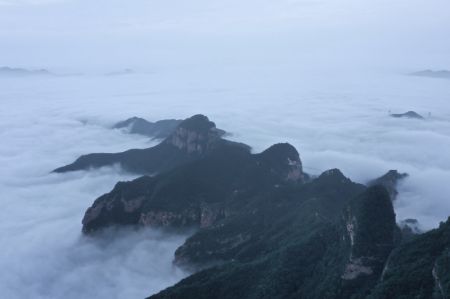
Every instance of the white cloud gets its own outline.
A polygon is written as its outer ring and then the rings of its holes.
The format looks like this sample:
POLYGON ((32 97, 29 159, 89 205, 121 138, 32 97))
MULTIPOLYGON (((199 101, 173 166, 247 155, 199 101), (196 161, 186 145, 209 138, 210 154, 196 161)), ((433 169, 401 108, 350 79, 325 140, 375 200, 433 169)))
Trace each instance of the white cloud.
POLYGON ((325 71, 309 66, 301 69, 285 66, 248 64, 237 67, 209 65, 193 67, 161 67, 153 73, 116 77, 90 76, 52 78, 1 78, 0 95, 3 107, 0 111, 0 187, 2 191, 2 208, 0 212, 0 290, 11 299, 27 297, 40 298, 80 297, 79 290, 83 292, 82 297, 111 298, 143 297, 177 281, 184 275, 171 267, 174 249, 183 242, 183 237, 160 237, 156 232, 130 233, 127 237, 97 242, 80 239, 81 219, 84 212, 100 194, 109 191, 117 181, 132 178, 113 169, 57 175, 47 173, 52 169, 70 162, 81 154, 92 152, 114 152, 136 147, 147 147, 152 145, 144 138, 122 134, 106 127, 116 121, 135 115, 154 120, 171 117, 180 118, 204 112, 222 128, 234 134, 233 139, 251 144, 258 153, 275 142, 289 141, 300 151, 306 171, 316 174, 329 168, 338 167, 353 180, 365 182, 391 169, 408 172, 410 176, 401 186, 396 211, 399 218, 418 218, 425 228, 433 227, 450 215, 448 196, 450 189, 450 152, 445 150, 450 144, 450 109, 447 102, 450 92, 448 81, 384 73, 325 71), (430 111, 433 118, 421 121, 388 118, 388 109, 395 113, 413 109, 426 116, 430 111))
POLYGON ((62 164, 85 151, 111 150, 115 151, 137 146, 151 146, 147 140, 133 136, 128 136, 98 125, 101 120, 92 120, 92 124, 86 124, 85 113, 73 118, 59 117, 58 98, 44 91, 37 101, 27 100, 25 106, 14 102, 27 98, 27 94, 2 93, 2 103, 13 109, 1 115, 0 126, 0 135, 4 142, 0 146, 0 162, 3 166, 0 172, 0 188, 2 192, 2 208, 0 214, 0 243, 2 247, 0 254, 0 291, 3 298, 13 299, 26 298, 143 298, 182 279, 186 274, 172 266, 173 255, 176 248, 183 243, 186 235, 166 235, 157 231, 147 230, 136 232, 127 230, 107 234, 100 238, 86 238, 81 236, 81 220, 86 209, 96 197, 110 190, 117 181, 133 179, 130 175, 122 173, 118 169, 108 168, 97 171, 73 173, 62 176, 48 173, 57 165, 62 164), (55 110, 40 106, 42 96, 55 103, 55 110), (36 104, 34 113, 29 108, 36 104))

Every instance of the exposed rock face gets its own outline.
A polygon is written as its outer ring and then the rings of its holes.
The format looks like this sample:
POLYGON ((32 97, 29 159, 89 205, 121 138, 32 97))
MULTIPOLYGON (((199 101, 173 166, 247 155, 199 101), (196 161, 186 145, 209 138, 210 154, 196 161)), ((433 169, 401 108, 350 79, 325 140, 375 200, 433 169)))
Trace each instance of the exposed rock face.
POLYGON ((200 220, 200 216, 197 210, 187 210, 180 213, 168 211, 154 211, 142 212, 139 219, 138 223, 143 226, 160 227, 184 227, 197 226, 200 220))
POLYGON ((371 260, 369 258, 369 260, 361 258, 353 258, 346 264, 344 272, 341 277, 342 279, 347 280, 353 280, 361 276, 369 276, 373 274, 373 268, 367 265, 370 264, 371 260))
POLYGON ((396 170, 389 170, 387 173, 380 177, 376 179, 369 182, 368 186, 382 185, 386 188, 391 198, 391 200, 395 200, 398 194, 397 188, 397 184, 402 180, 408 177, 408 173, 400 173, 396 170))
POLYGON ((391 114, 391 117, 398 118, 402 118, 419 119, 424 119, 424 117, 414 111, 407 111, 409 112, 398 114, 391 114))
POLYGON ((83 170, 117 164, 127 171, 140 174, 147 174, 151 175, 170 170, 176 167, 198 159, 206 155, 209 150, 222 145, 223 143, 239 145, 249 150, 247 146, 222 139, 223 131, 216 128, 214 123, 205 116, 199 114, 185 120, 161 143, 153 147, 145 149, 134 149, 119 153, 99 153, 84 155, 77 159, 74 163, 55 169, 54 172, 61 173, 70 171, 83 170))
POLYGON ((189 154, 197 154, 201 155, 207 152, 207 150, 217 142, 223 134, 223 131, 216 129, 215 124, 209 120, 206 116, 200 115, 196 115, 181 123, 176 129, 164 142, 174 146, 181 150, 186 152, 189 154))
POLYGON ((432 270, 432 275, 435 282, 435 288, 437 291, 439 297, 442 298, 446 298, 444 288, 443 289, 442 283, 437 270, 436 263, 432 270))
POLYGON ((239 212, 249 199, 275 188, 302 183, 304 175, 302 171, 300 158, 295 148, 288 144, 276 144, 262 153, 253 155, 244 147, 238 144, 214 142, 220 138, 219 133, 211 131, 213 123, 194 133, 188 127, 179 127, 173 135, 163 142, 178 147, 178 150, 191 154, 195 153, 199 155, 207 152, 203 158, 154 177, 145 176, 130 182, 118 183, 111 192, 102 196, 95 201, 92 207, 88 209, 83 220, 83 232, 88 233, 107 226, 128 224, 158 227, 195 227, 204 228, 212 226, 219 221, 239 212))
POLYGON ((344 214, 345 231, 344 238, 349 243, 349 259, 341 276, 343 280, 353 280, 359 278, 369 279, 375 281, 381 273, 388 256, 394 246, 395 216, 390 198, 385 188, 378 186, 370 188, 363 194, 351 201, 344 214))
POLYGON ((129 133, 133 134, 137 134, 144 135, 150 137, 154 139, 162 139, 167 137, 174 132, 177 126, 181 124, 182 120, 172 119, 161 120, 154 122, 150 122, 142 118, 133 117, 123 121, 116 123, 113 128, 120 129, 126 129, 129 133))
POLYGON ((206 151, 206 143, 205 145, 206 136, 203 135, 194 131, 189 131, 183 128, 178 128, 175 133, 168 142, 181 150, 186 151, 189 153, 196 153, 201 154, 206 151))
POLYGON ((224 209, 222 204, 205 204, 205 203, 200 206, 200 228, 205 228, 210 227, 217 222, 227 216, 224 209))
POLYGON ((446 249, 440 256, 440 257, 435 260, 434 266, 432 270, 432 274, 435 284, 435 289, 434 294, 436 298, 449 298, 450 294, 450 249, 446 249))

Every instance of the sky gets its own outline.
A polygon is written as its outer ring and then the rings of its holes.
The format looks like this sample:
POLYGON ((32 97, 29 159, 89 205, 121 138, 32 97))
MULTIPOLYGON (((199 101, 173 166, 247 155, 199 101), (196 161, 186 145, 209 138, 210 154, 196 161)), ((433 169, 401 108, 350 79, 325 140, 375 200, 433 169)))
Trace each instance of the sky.
POLYGON ((306 65, 311 68, 385 67, 396 67, 398 71, 407 71, 417 68, 450 68, 448 29, 450 25, 450 3, 446 0, 376 0, 368 1, 346 0, 258 0, 230 0, 226 1, 210 0, 135 0, 130 3, 117 0, 0 0, 0 65, 24 66, 69 69, 85 72, 121 66, 149 70, 162 65, 195 65, 200 63, 212 65, 253 63, 259 65, 263 63, 306 65))
POLYGON ((365 183, 393 168, 410 174, 398 187, 399 195, 394 205, 397 219, 418 218, 422 229, 432 229, 450 215, 450 106, 450 80, 408 76, 410 72, 426 69, 450 69, 450 2, 446 0, 374 0, 368 1, 344 0, 227 0, 144 0, 125 1, 113 0, 0 0, 0 66, 48 69, 55 73, 72 76, 0 77, 0 203, 0 294, 9 299, 30 298, 143 298, 177 282, 188 274, 172 265, 173 253, 190 234, 168 235, 156 230, 107 232, 99 239, 82 237, 81 220, 86 210, 98 196, 110 191, 117 182, 135 178, 115 167, 63 174, 49 173, 53 169, 72 162, 80 155, 95 152, 116 152, 134 148, 145 148, 156 144, 146 138, 110 129, 114 123, 134 115, 153 121, 166 118, 183 118, 202 113, 231 134, 231 139, 249 144, 257 154, 276 142, 290 142, 299 151, 305 170, 314 176, 330 168, 338 168, 353 181, 365 183), (390 118, 389 113, 401 113, 412 109, 426 117, 424 121, 390 118), (132 75, 104 76, 107 72, 119 71, 125 68, 136 70, 132 75))

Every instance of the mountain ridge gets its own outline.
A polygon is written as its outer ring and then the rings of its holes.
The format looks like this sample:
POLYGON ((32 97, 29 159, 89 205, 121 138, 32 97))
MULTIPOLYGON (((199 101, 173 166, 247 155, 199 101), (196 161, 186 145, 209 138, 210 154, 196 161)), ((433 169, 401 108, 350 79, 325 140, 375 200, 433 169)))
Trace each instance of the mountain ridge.
MULTIPOLYGON (((225 140, 212 122, 205 115, 196 115, 184 121, 156 147, 146 151, 135 160, 141 163, 160 159, 160 152, 166 160, 169 150, 192 158, 178 161, 150 176, 145 175, 128 182, 119 182, 111 191, 97 198, 87 210, 82 222, 84 234, 95 238, 99 230, 113 226, 146 227, 194 231, 176 251, 173 264, 194 273, 173 286, 149 297, 153 299, 208 299, 212 297, 225 299, 265 299, 306 298, 363 299, 418 298, 447 299, 450 288, 449 250, 450 246, 450 219, 435 230, 420 234, 416 231, 398 226, 393 206, 398 182, 407 178, 407 174, 392 170, 365 185, 353 182, 338 169, 328 169, 315 178, 303 172, 303 164, 297 149, 288 143, 277 143, 258 153, 251 153, 247 145, 225 140)), ((404 223, 418 225, 410 219, 404 223)))
POLYGON ((118 164, 126 171, 139 174, 147 174, 151 175, 168 170, 188 162, 198 159, 210 149, 222 143, 239 144, 221 138, 223 134, 222 130, 216 129, 215 123, 209 121, 207 117, 203 115, 195 115, 180 123, 163 141, 154 147, 143 149, 132 149, 118 153, 98 153, 83 155, 70 164, 55 169, 53 172, 60 173, 81 170, 85 170, 118 164))

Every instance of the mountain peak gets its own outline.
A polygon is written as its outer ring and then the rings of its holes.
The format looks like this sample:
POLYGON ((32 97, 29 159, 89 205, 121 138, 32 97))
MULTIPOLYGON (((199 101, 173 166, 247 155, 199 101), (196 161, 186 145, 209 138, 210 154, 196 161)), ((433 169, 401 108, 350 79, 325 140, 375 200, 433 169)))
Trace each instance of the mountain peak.
POLYGON ((327 170, 320 174, 317 180, 326 181, 330 181, 330 182, 334 181, 338 181, 349 180, 339 169, 335 168, 327 170))
POLYGON ((271 165, 270 166, 277 172, 285 173, 285 179, 288 181, 302 181, 304 176, 301 159, 295 147, 288 143, 279 143, 273 145, 264 151, 259 155, 260 159, 271 165))
POLYGON ((273 155, 285 157, 289 157, 291 159, 299 159, 299 155, 295 147, 288 143, 278 143, 271 146, 265 150, 260 154, 265 155, 273 155))
POLYGON ((412 73, 409 75, 416 76, 426 77, 435 78, 450 78, 450 71, 448 70, 431 70, 427 69, 427 70, 420 71, 412 73))
POLYGON ((419 119, 424 119, 424 117, 416 112, 414 111, 408 111, 404 113, 395 114, 391 114, 391 117, 398 118, 402 118, 419 119))
POLYGON ((179 127, 182 128, 189 130, 201 132, 199 131, 208 131, 211 129, 216 127, 215 123, 209 120, 210 119, 206 116, 201 114, 196 114, 182 121, 179 127))
POLYGON ((197 114, 181 122, 177 128, 164 142, 174 146, 181 150, 185 151, 189 154, 204 154, 208 148, 224 134, 224 131, 217 129, 215 123, 209 120, 205 115, 197 114))
POLYGON ((395 200, 398 194, 398 192, 396 189, 398 182, 408 177, 408 173, 400 173, 396 170, 389 170, 387 173, 378 178, 373 180, 368 183, 368 186, 372 186, 379 185, 384 186, 387 190, 391 198, 391 200, 395 200))

